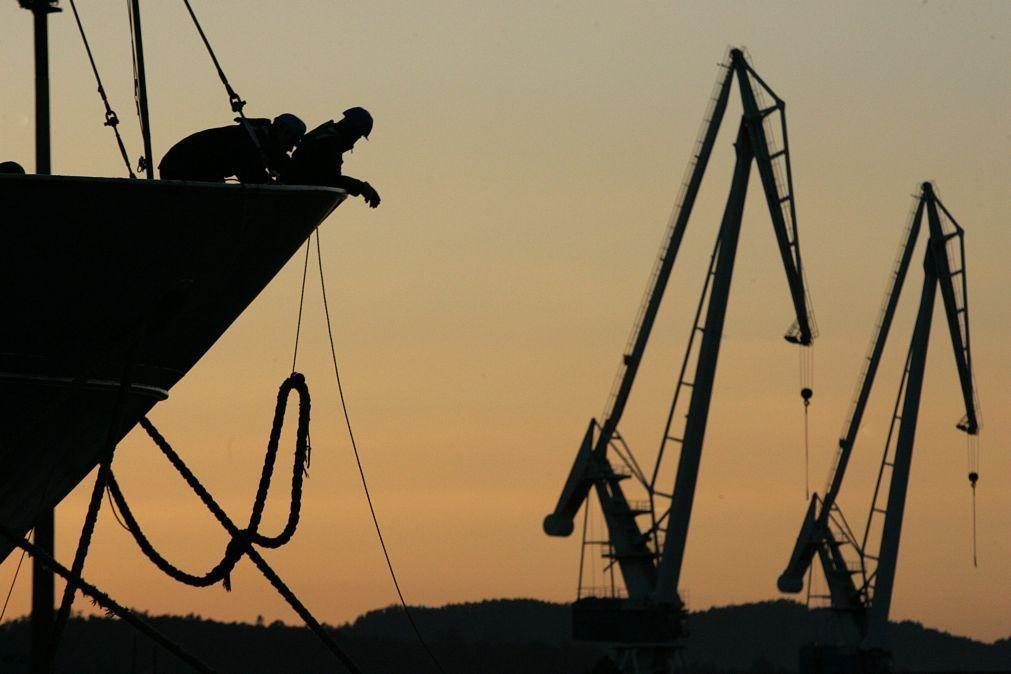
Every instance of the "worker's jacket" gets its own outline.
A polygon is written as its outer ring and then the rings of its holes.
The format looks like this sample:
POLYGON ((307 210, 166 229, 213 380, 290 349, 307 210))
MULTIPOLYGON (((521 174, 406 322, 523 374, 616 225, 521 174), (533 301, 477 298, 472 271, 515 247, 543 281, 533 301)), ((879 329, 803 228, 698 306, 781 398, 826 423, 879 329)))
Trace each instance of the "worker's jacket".
POLYGON ((346 137, 332 119, 322 124, 305 135, 295 150, 282 176, 283 181, 290 184, 313 185, 342 188, 354 197, 360 195, 364 182, 342 174, 343 154, 346 149, 346 137))
POLYGON ((283 168, 282 162, 288 158, 274 149, 269 135, 270 119, 248 119, 249 131, 241 123, 232 126, 209 129, 195 133, 178 142, 166 153, 159 166, 160 177, 164 179, 220 182, 233 175, 242 183, 268 183, 269 177, 264 164, 265 158, 272 170, 279 171, 283 168))

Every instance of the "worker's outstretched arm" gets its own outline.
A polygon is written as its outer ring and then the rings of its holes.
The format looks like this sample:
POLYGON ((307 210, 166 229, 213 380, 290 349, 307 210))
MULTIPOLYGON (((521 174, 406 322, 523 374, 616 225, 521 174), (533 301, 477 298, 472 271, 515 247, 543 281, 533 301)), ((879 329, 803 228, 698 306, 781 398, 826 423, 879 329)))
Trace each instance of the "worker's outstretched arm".
POLYGON ((334 186, 345 190, 352 196, 361 196, 371 208, 375 208, 380 204, 380 197, 378 193, 368 182, 342 175, 337 177, 334 186))

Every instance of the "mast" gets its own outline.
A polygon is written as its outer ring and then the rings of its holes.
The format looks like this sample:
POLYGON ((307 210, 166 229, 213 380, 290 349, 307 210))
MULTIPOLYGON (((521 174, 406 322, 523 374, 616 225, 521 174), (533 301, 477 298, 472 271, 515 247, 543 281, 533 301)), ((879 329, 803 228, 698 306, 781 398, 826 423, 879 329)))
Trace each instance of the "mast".
MULTIPOLYGON (((48 14, 61 11, 56 0, 19 0, 20 6, 33 12, 34 26, 35 92, 36 100, 35 110, 36 174, 48 176, 51 172, 50 113, 48 41, 48 14)), ((49 662, 50 634, 54 618, 54 577, 51 571, 42 565, 37 558, 33 560, 32 585, 31 642, 31 669, 33 673, 45 671, 49 662)), ((34 543, 52 557, 54 551, 55 525, 54 508, 43 511, 34 524, 34 543)))
POLYGON ((144 154, 140 162, 140 169, 144 170, 148 179, 154 179, 154 169, 150 133, 148 104, 147 97, 145 68, 140 15, 139 0, 130 0, 129 5, 135 77, 135 97, 139 117, 144 149, 144 154))

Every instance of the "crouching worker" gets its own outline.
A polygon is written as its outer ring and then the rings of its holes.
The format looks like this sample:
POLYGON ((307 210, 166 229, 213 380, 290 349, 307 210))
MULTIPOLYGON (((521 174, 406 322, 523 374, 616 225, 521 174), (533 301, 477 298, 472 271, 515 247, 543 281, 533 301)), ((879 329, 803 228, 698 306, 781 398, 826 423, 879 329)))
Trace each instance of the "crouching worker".
POLYGON ((305 133, 306 126, 296 115, 285 113, 271 121, 267 119, 249 119, 232 126, 209 129, 195 133, 178 142, 167 152, 159 166, 159 174, 162 179, 214 182, 221 182, 233 175, 242 183, 268 183, 272 177, 285 172, 290 161, 288 154, 305 133))
POLYGON ((342 174, 343 153, 353 149, 355 143, 362 137, 367 139, 373 127, 373 119, 369 112, 359 106, 344 111, 342 119, 336 122, 331 119, 305 135, 293 154, 287 170, 282 175, 282 181, 291 184, 314 185, 341 188, 353 196, 361 196, 372 209, 379 205, 380 197, 377 191, 367 182, 342 174))

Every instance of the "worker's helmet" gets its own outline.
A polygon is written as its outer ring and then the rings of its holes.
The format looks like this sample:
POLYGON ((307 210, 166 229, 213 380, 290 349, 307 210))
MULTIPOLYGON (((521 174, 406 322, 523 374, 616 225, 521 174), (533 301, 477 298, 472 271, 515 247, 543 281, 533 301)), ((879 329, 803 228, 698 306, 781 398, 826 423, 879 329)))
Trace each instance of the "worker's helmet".
POLYGON ((305 123, 295 115, 290 113, 283 113, 275 118, 272 123, 274 127, 285 132, 288 135, 296 140, 301 139, 304 135, 307 129, 305 123))
POLYGON ((346 120, 363 136, 367 139, 373 127, 373 119, 370 113, 362 107, 352 107, 343 112, 344 119, 346 120))
POLYGON ((0 174, 25 174, 25 170, 19 163, 12 161, 6 161, 1 163, 0 164, 0 174))

